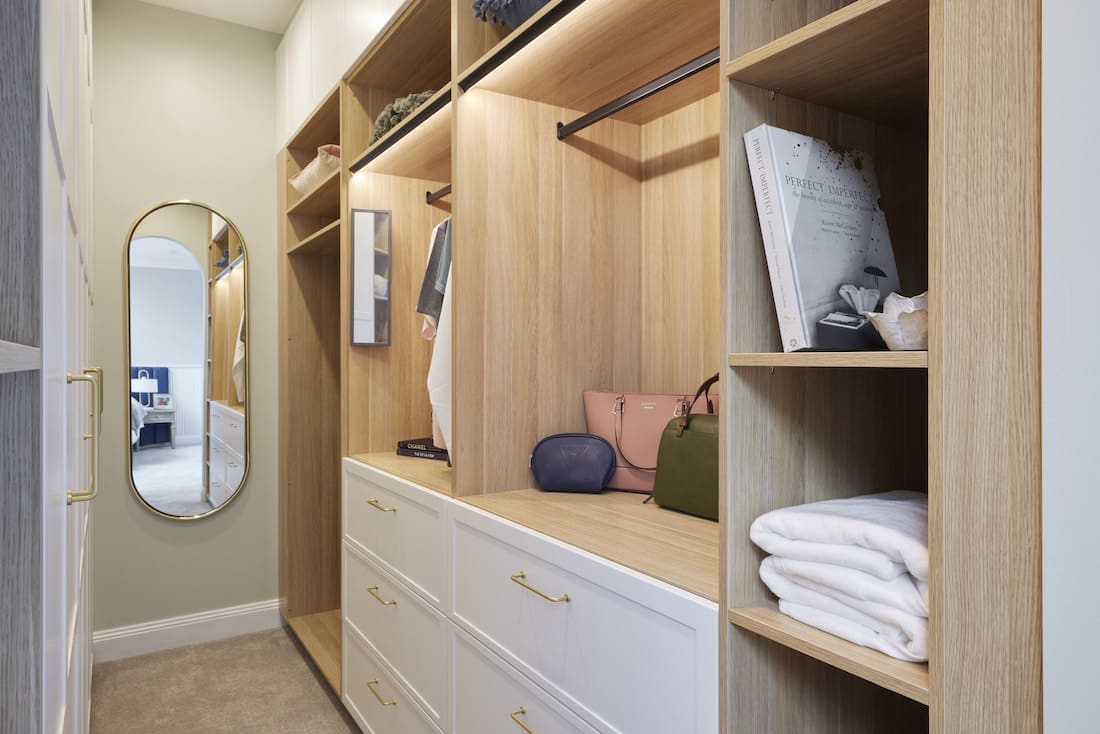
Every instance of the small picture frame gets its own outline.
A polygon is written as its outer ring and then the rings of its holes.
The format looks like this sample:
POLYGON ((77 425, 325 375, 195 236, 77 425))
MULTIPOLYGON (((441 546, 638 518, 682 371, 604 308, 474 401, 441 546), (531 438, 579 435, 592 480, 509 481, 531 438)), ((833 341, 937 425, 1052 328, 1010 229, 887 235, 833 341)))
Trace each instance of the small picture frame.
POLYGON ((152 409, 172 409, 173 407, 172 398, 170 394, 166 393, 153 393, 152 409))

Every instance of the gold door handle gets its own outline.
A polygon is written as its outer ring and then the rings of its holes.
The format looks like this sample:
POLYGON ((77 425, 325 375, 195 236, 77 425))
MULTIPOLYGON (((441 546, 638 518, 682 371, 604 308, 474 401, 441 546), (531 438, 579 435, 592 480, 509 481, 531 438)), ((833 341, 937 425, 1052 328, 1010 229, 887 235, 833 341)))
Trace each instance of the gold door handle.
POLYGON ((570 602, 570 597, 567 593, 557 597, 552 596, 532 586, 525 582, 526 576, 525 571, 520 571, 510 577, 513 582, 530 591, 542 598, 552 603, 566 602, 570 602))
POLYGON ((93 500, 96 496, 99 483, 99 456, 101 423, 100 418, 102 408, 101 401, 101 385, 99 378, 101 371, 96 368, 87 368, 79 375, 68 373, 65 378, 68 385, 77 382, 87 382, 92 386, 92 408, 91 412, 92 420, 91 433, 82 434, 83 439, 91 441, 92 463, 92 475, 90 481, 90 487, 86 490, 68 490, 66 494, 67 505, 80 502, 93 500))
POLYGON ((376 585, 368 587, 367 591, 380 603, 386 606, 396 606, 397 602, 396 600, 392 600, 386 601, 377 593, 380 587, 376 585))
POLYGON ((98 381, 97 387, 99 400, 99 405, 98 418, 101 425, 104 406, 104 371, 103 367, 93 366, 84 369, 83 373, 87 375, 95 374, 98 381))
POLYGON ((379 679, 375 678, 367 682, 368 687, 382 706, 392 706, 397 704, 396 700, 386 701, 382 698, 374 687, 380 683, 379 679))
POLYGON ((537 734, 531 729, 525 723, 518 718, 518 716, 527 714, 525 707, 521 706, 510 714, 511 720, 517 724, 522 730, 528 734, 537 734))
POLYGON ((380 501, 377 497, 372 499, 368 500, 368 504, 377 509, 383 512, 396 512, 398 508, 392 507, 383 507, 380 503, 380 501))

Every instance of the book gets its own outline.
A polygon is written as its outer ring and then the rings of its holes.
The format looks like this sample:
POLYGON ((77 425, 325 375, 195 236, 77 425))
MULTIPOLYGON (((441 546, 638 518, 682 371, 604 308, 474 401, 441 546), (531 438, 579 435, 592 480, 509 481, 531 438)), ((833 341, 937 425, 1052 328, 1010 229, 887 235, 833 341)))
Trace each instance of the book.
POLYGON ((416 449, 400 448, 395 449, 398 456, 407 456, 433 460, 448 461, 449 457, 447 450, 424 451, 416 449))
POLYGON ((397 448, 410 449, 425 451, 447 451, 438 447, 434 444, 433 437, 429 436, 428 437, 402 440, 397 441, 397 448))
POLYGON ((847 314, 865 321, 840 294, 841 286, 849 285, 881 294, 878 301, 901 288, 871 155, 860 151, 837 148, 822 140, 763 124, 743 135, 784 352, 830 347, 830 330, 847 314))

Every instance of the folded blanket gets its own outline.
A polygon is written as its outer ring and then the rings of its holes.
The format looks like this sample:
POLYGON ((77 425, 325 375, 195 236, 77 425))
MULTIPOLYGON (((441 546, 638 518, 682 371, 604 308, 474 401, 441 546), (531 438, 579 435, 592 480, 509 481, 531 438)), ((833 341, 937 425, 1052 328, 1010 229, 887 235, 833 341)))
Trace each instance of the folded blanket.
POLYGON ((896 491, 820 502, 779 509, 762 515, 753 522, 749 532, 753 542, 772 555, 793 559, 825 563, 863 571, 884 580, 891 580, 907 572, 917 579, 925 582, 929 579, 927 536, 927 496, 918 492, 896 491))
POLYGON ((773 571, 770 566, 761 564, 761 578, 778 598, 780 611, 804 623, 860 645, 874 649, 898 659, 913 661, 927 661, 928 639, 928 620, 924 617, 908 613, 889 605, 868 601, 859 601, 857 605, 850 605, 833 597, 802 586, 773 571))
POLYGON ((789 582, 832 598, 856 609, 866 611, 873 608, 865 605, 885 605, 919 617, 928 618, 928 584, 914 579, 907 573, 886 581, 866 572, 840 566, 770 556, 763 561, 760 572, 762 579, 771 587, 767 579, 779 577, 789 582))

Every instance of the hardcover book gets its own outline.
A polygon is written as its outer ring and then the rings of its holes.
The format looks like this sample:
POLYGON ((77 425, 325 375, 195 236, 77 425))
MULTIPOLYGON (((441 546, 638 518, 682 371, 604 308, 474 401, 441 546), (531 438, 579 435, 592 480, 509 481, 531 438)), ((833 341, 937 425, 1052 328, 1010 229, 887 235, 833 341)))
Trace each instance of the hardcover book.
POLYGON ((397 448, 402 449, 411 449, 415 450, 436 452, 445 450, 436 446, 433 441, 433 437, 429 436, 428 437, 402 440, 397 441, 397 448))
POLYGON ((874 332, 863 316, 852 307, 852 293, 871 294, 874 306, 866 307, 867 298, 862 298, 866 310, 878 310, 883 297, 901 288, 871 156, 863 152, 836 148, 821 140, 764 124, 743 135, 747 154, 784 351, 837 348, 873 348, 869 337, 866 344, 851 336, 863 328, 868 335, 874 332), (849 286, 847 299, 841 296, 841 286, 849 286))
POLYGON ((444 461, 449 461, 449 453, 445 450, 441 450, 425 451, 417 449, 397 448, 396 453, 400 456, 405 456, 444 461))

